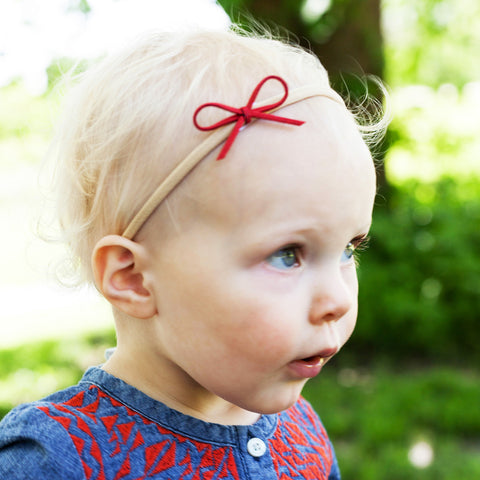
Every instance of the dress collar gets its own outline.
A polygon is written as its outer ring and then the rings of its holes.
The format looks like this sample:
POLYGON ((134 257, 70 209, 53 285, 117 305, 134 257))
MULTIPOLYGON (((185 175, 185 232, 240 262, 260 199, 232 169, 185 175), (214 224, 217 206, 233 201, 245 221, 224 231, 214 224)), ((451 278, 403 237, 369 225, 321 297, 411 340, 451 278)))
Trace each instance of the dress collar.
POLYGON ((276 429, 278 420, 278 414, 264 415, 253 425, 224 425, 206 422, 179 412, 152 398, 120 379, 108 373, 99 367, 92 367, 86 371, 80 383, 86 383, 94 385, 129 409, 169 430, 173 431, 185 437, 214 444, 235 445, 240 437, 248 436, 264 438, 270 438, 276 429))

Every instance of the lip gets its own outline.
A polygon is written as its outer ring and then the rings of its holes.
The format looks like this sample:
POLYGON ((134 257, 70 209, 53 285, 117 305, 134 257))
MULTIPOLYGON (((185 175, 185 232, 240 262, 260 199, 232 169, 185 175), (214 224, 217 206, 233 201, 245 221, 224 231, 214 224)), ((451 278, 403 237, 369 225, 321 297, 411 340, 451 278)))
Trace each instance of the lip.
POLYGON ((318 375, 322 369, 324 365, 331 357, 337 353, 338 348, 328 348, 323 350, 315 355, 301 359, 295 360, 289 363, 289 367, 292 372, 299 378, 312 378, 318 375))

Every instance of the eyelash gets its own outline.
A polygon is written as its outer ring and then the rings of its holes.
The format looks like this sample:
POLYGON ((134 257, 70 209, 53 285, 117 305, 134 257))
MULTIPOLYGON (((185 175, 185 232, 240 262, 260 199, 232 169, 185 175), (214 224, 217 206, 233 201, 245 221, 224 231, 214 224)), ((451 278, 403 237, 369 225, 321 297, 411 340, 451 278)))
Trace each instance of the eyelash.
MULTIPOLYGON (((276 268, 288 270, 299 265, 302 247, 299 245, 292 244, 294 245, 288 245, 279 249, 267 258, 267 261, 276 268), (288 252, 289 253, 293 253, 293 260, 291 264, 284 264, 283 267, 273 264, 279 262, 288 257, 282 255, 288 252)), ((367 248, 369 240, 369 237, 365 235, 357 237, 351 240, 343 252, 345 252, 350 244, 353 248, 352 255, 346 259, 348 260, 353 259, 356 266, 358 265, 358 257, 359 253, 367 248)))
POLYGON ((358 265, 359 261, 359 256, 360 252, 364 251, 368 248, 370 240, 370 237, 367 235, 363 235, 365 236, 360 236, 355 238, 350 242, 353 246, 354 248, 353 255, 356 267, 358 265))
POLYGON ((267 258, 267 263, 276 268, 280 270, 288 270, 299 265, 300 263, 299 257, 301 256, 301 247, 298 245, 288 245, 277 250, 267 258), (288 257, 282 255, 288 252, 293 254, 292 257, 293 262, 289 265, 285 264, 282 266, 286 268, 284 268, 280 265, 277 264, 277 262, 282 262, 282 258, 285 259, 288 257))

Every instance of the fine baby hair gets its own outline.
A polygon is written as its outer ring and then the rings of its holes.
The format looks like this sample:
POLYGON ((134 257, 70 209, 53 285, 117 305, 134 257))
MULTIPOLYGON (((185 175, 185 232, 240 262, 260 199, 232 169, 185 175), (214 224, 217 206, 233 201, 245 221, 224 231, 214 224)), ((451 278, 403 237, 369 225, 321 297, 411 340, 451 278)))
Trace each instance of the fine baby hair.
POLYGON ((316 376, 352 335, 357 317, 358 286, 354 254, 367 239, 376 192, 375 168, 366 141, 381 133, 386 120, 367 126, 357 123, 340 96, 330 87, 327 72, 315 56, 294 45, 266 36, 248 35, 234 27, 229 31, 200 31, 150 34, 88 70, 72 92, 50 156, 56 163, 59 222, 81 280, 93 283, 113 307, 118 345, 103 365, 90 367, 77 384, 12 410, 0 423, 0 477, 37 480, 149 478, 169 480, 185 478, 340 480, 334 449, 318 415, 301 395, 305 383, 316 376))
MULTIPOLYGON (((290 93, 299 88, 315 88, 342 102, 330 87, 327 73, 317 58, 301 48, 269 37, 249 36, 233 28, 229 31, 199 31, 149 34, 115 56, 109 57, 83 75, 78 86, 73 90, 51 152, 56 164, 57 173, 58 211, 64 239, 71 249, 73 263, 81 281, 93 281, 90 259, 96 241, 108 234, 122 234, 151 195, 183 160, 210 135, 196 128, 192 119, 195 111, 201 104, 212 101, 238 107, 245 104, 258 82, 269 75, 278 75, 287 83, 290 93)), ((268 99, 283 92, 275 82, 269 82, 263 86, 258 100, 268 99)), ((200 116, 204 125, 213 123, 226 114, 210 109, 200 116)), ((381 121, 368 127, 359 127, 367 137, 381 132, 385 124, 381 121)), ((164 201, 172 214, 179 192, 175 192, 164 201)), ((181 190, 188 178, 172 188, 181 190)))

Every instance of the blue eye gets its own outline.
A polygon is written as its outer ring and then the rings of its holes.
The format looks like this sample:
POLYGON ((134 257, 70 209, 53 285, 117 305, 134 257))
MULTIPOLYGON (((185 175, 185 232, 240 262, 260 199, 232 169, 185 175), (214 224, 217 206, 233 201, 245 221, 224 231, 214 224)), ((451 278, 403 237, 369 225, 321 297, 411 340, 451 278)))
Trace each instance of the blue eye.
POLYGON ((367 235, 363 235, 355 238, 350 242, 347 245, 341 256, 341 263, 347 263, 354 259, 358 262, 358 255, 359 251, 366 249, 369 241, 369 237, 367 235))
POLYGON ((295 247, 286 247, 278 250, 268 257, 266 261, 272 266, 280 270, 288 270, 299 265, 299 262, 297 252, 298 249, 295 247))
POLYGON ((356 249, 355 245, 351 242, 349 242, 342 254, 341 261, 342 263, 346 263, 350 261, 353 257, 356 249))

